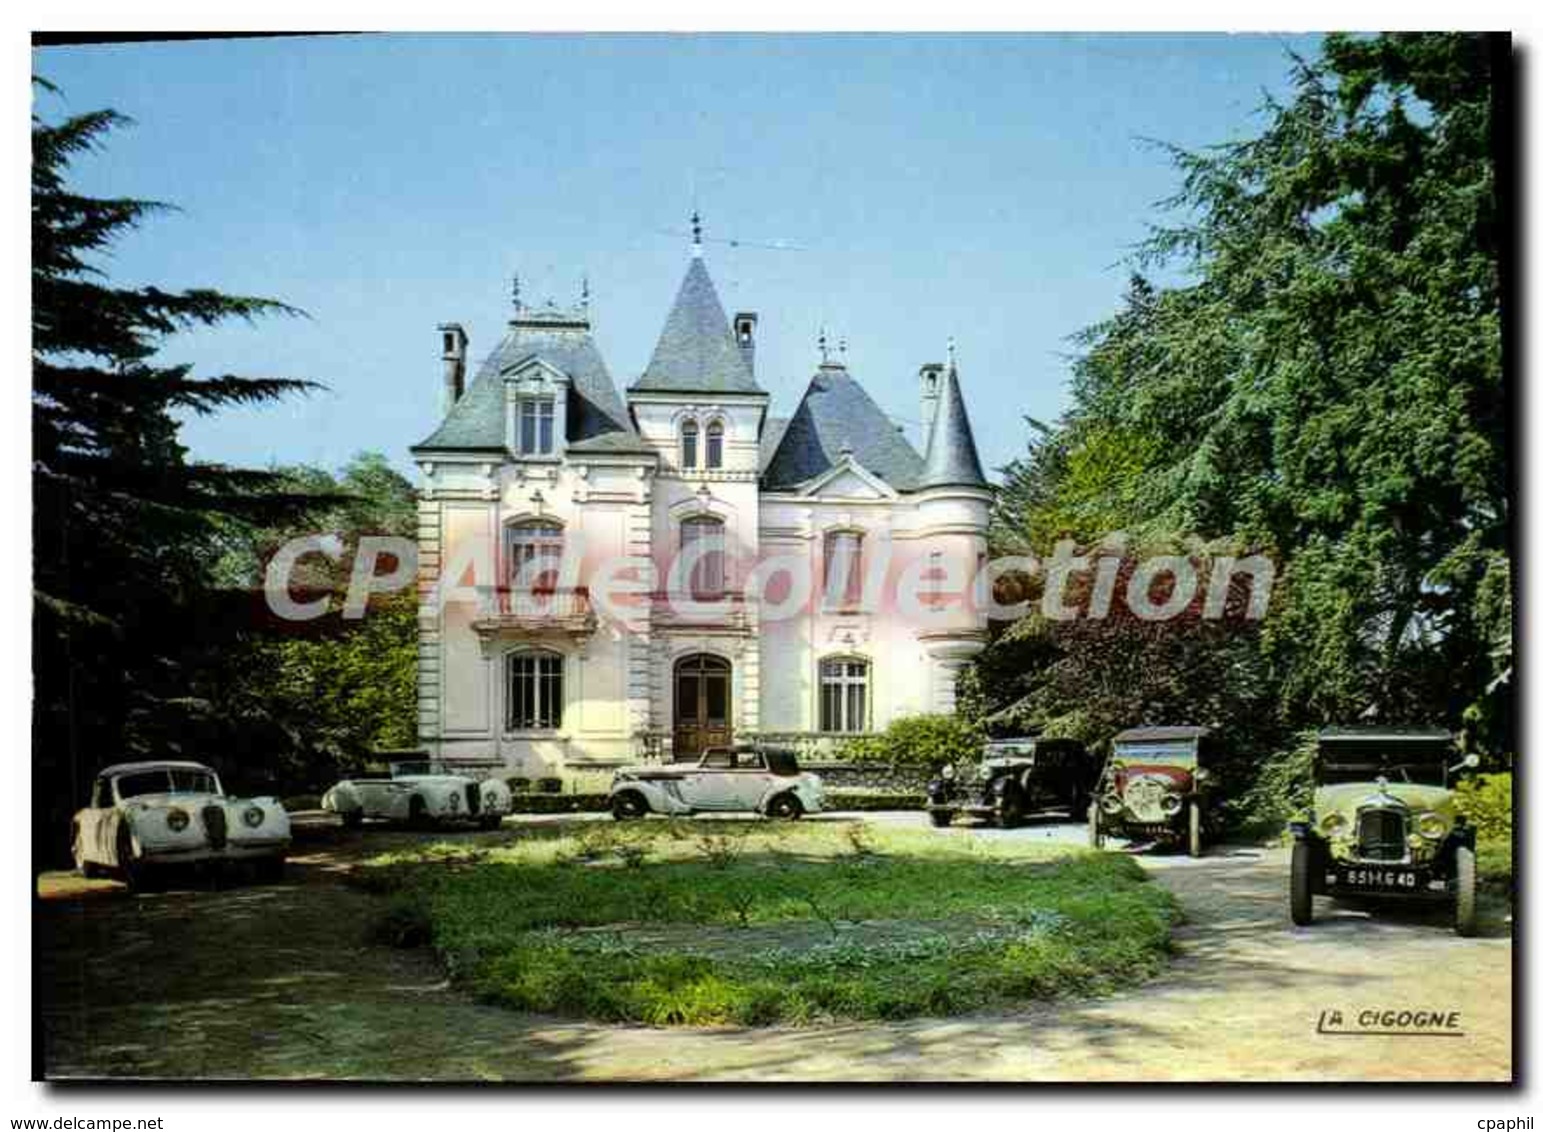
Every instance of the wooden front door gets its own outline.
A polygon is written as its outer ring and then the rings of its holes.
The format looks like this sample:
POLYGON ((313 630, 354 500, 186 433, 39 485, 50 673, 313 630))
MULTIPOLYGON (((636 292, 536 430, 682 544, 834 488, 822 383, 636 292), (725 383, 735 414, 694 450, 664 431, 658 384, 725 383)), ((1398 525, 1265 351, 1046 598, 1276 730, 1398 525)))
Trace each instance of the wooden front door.
POLYGON ((728 661, 706 654, 694 654, 677 661, 674 671, 674 733, 673 756, 676 760, 695 760, 706 747, 730 744, 732 740, 731 713, 731 666, 728 661))

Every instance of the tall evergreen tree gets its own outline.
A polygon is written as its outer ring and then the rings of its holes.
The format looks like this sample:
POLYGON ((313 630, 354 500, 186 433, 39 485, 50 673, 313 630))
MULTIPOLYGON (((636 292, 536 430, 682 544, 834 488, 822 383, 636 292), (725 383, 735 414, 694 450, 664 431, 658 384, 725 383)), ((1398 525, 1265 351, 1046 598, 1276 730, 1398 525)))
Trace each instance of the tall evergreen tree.
POLYGON ((182 659, 189 636, 210 627, 197 616, 214 516, 281 512, 302 501, 275 491, 269 474, 192 461, 178 438, 177 412, 207 414, 314 388, 310 382, 280 377, 196 376, 191 364, 158 359, 169 336, 184 328, 302 312, 277 301, 199 289, 170 292, 154 287, 114 287, 100 266, 101 253, 169 205, 150 200, 93 198, 71 191, 70 164, 130 120, 108 109, 48 122, 33 115, 32 215, 35 772, 38 831, 44 846, 63 836, 61 814, 80 802, 85 779, 97 765, 143 751, 149 735, 164 736, 181 705, 182 659))

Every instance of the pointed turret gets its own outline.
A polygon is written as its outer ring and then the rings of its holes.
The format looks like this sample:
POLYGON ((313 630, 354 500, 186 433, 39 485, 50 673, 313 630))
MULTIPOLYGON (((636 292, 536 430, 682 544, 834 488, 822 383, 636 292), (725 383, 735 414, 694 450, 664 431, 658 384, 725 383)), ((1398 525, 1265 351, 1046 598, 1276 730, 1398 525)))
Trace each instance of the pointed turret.
POLYGON ((703 260, 699 218, 694 213, 692 254, 689 267, 651 358, 642 376, 630 387, 632 391, 762 393, 731 328, 703 260))
POLYGON ((921 489, 948 486, 988 487, 982 470, 972 430, 958 381, 957 370, 951 359, 942 383, 929 432, 924 468, 918 485, 921 489))

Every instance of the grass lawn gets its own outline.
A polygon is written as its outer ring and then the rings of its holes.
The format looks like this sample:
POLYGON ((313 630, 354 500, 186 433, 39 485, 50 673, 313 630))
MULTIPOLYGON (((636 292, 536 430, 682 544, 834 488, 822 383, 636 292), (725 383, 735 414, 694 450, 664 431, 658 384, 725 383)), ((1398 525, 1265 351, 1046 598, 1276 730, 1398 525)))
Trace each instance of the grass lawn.
POLYGON ((494 848, 442 844, 370 861, 362 882, 390 895, 380 934, 398 943, 433 943, 457 981, 485 1000, 532 1011, 656 1025, 764 1024, 951 1014, 1060 995, 1102 993, 1152 976, 1164 963, 1178 910, 1174 900, 1128 858, 1066 847, 837 823, 696 822, 651 821, 526 838, 494 848))

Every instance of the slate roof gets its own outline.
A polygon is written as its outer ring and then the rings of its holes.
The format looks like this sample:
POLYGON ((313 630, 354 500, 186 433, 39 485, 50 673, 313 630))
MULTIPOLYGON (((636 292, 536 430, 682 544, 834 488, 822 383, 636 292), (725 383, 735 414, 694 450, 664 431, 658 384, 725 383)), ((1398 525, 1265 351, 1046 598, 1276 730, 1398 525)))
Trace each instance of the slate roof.
POLYGON ((987 487, 987 482, 982 470, 971 427, 954 367, 949 366, 929 433, 925 464, 918 486, 925 488, 949 486, 987 487))
POLYGON ((739 393, 762 393, 733 336, 721 304, 702 259, 694 255, 646 370, 629 389, 633 391, 739 393))
POLYGON ((775 455, 791 418, 767 416, 764 423, 759 448, 759 459, 758 470, 764 473, 775 455))
POLYGON ((771 458, 765 463, 761 485, 768 490, 790 490, 830 470, 840 459, 843 448, 850 448, 856 462, 900 492, 917 488, 924 462, 894 424, 845 368, 837 364, 824 364, 814 374, 794 415, 788 420, 771 458))
POLYGON ((412 451, 506 451, 506 435, 504 374, 535 357, 567 376, 570 384, 567 412, 566 448, 569 453, 642 453, 651 451, 639 438, 585 322, 542 317, 539 313, 512 322, 510 332, 483 362, 477 375, 437 430, 412 451))

